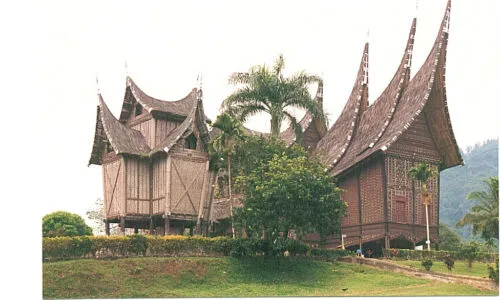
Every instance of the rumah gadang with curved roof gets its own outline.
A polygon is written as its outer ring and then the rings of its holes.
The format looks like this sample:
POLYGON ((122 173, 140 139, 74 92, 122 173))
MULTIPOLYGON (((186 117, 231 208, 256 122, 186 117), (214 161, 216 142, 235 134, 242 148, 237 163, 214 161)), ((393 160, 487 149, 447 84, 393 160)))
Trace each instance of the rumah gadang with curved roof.
MULTIPOLYGON (((338 175, 346 171, 351 167, 379 151, 385 152, 411 125, 416 118, 420 115, 431 121, 429 127, 436 144, 444 157, 443 168, 447 168, 463 163, 453 133, 446 102, 445 75, 446 48, 448 40, 449 15, 451 6, 451 0, 447 6, 440 30, 433 46, 426 60, 413 79, 409 80, 412 54, 416 25, 416 19, 413 20, 404 55, 396 73, 388 86, 377 100, 362 115, 356 138, 342 160, 335 162, 330 155, 324 156, 326 162, 332 164, 333 175, 338 175)), ((322 149, 331 154, 336 147, 325 147, 324 144, 328 141, 321 141, 318 147, 322 149)), ((346 135, 346 130, 339 130, 337 134, 346 135)), ((346 117, 343 112, 338 122, 346 117)))

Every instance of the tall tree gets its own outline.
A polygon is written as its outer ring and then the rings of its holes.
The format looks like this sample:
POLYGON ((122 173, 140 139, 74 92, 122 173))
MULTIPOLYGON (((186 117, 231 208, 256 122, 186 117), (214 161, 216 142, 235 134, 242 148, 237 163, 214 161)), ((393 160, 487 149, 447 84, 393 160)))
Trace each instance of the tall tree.
POLYGON ((339 196, 339 190, 334 184, 325 166, 306 155, 292 158, 283 153, 274 156, 272 160, 256 166, 250 174, 242 176, 237 179, 243 187, 244 195, 243 201, 244 207, 237 209, 236 219, 245 225, 250 236, 262 236, 266 239, 274 242, 281 234, 286 239, 290 230, 294 231, 299 239, 307 233, 318 233, 323 241, 329 235, 339 232, 341 219, 344 215, 346 206, 339 196))
POLYGON ((420 181, 422 183, 421 192, 422 201, 425 206, 426 217, 427 239, 426 244, 427 242, 427 248, 430 252, 429 224, 428 215, 428 205, 430 204, 431 198, 428 191, 427 187, 427 183, 430 178, 434 177, 438 173, 434 169, 430 168, 429 164, 423 162, 414 167, 413 167, 408 171, 408 175, 411 179, 420 181))
POLYGON ((473 234, 479 234, 480 232, 482 238, 491 243, 491 239, 499 239, 499 215, 498 208, 499 200, 498 177, 490 177, 482 182, 486 183, 487 189, 482 191, 473 191, 467 195, 467 199, 470 200, 476 201, 476 205, 473 206, 470 212, 465 215, 457 224, 458 228, 468 224, 472 225, 472 230, 473 234))
POLYGON ((302 136, 302 128, 288 108, 300 108, 305 109, 310 112, 313 116, 324 119, 323 112, 312 98, 308 90, 308 85, 322 80, 317 76, 308 74, 304 71, 298 72, 288 78, 284 77, 283 70, 285 65, 282 53, 276 61, 271 69, 264 65, 252 67, 247 73, 234 73, 229 77, 229 82, 234 85, 242 85, 240 88, 223 101, 223 106, 224 110, 237 117, 241 122, 245 122, 249 117, 262 112, 269 114, 271 118, 271 134, 275 139, 279 136, 282 123, 283 120, 287 120, 294 130, 298 141, 302 136))
POLYGON ((236 143, 243 139, 244 133, 242 124, 236 119, 225 113, 220 114, 212 125, 213 128, 217 128, 219 132, 216 137, 212 140, 211 145, 212 152, 218 152, 226 155, 227 159, 229 198, 231 222, 231 229, 233 238, 235 238, 233 215, 232 185, 231 170, 231 157, 234 152, 236 143))

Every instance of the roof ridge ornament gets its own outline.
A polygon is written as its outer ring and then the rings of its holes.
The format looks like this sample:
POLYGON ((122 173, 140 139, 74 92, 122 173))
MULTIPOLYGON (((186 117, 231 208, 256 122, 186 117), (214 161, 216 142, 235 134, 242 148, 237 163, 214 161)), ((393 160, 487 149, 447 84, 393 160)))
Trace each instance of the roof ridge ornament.
POLYGON ((420 1, 416 0, 415 8, 415 12, 414 15, 415 13, 415 18, 416 18, 418 14, 418 10, 419 2, 420 1))
POLYGON ((197 77, 197 85, 198 89, 197 94, 197 100, 202 100, 202 85, 203 77, 202 73, 199 73, 197 77))
POLYGON ((98 75, 96 72, 96 86, 97 94, 100 95, 101 93, 99 82, 98 75))
POLYGON ((126 77, 129 77, 129 74, 127 61, 126 59, 124 62, 125 73, 126 77))

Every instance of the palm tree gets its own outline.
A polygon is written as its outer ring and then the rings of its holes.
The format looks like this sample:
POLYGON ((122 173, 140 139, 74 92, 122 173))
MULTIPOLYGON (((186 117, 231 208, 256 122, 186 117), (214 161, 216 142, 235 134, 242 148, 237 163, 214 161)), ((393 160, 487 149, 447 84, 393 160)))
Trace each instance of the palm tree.
POLYGON ((472 207, 471 212, 467 213, 456 225, 462 227, 468 224, 472 225, 472 230, 473 234, 481 233, 482 237, 491 243, 491 239, 494 238, 498 240, 499 234, 499 213, 498 208, 499 200, 498 177, 490 177, 483 181, 487 186, 487 191, 473 191, 467 195, 467 199, 477 201, 478 203, 472 207))
POLYGON ((427 163, 423 162, 414 167, 413 167, 408 171, 408 175, 411 179, 420 181, 422 183, 421 192, 422 202, 424 203, 426 211, 426 219, 427 239, 426 244, 427 242, 427 248, 429 252, 430 250, 429 226, 428 213, 428 205, 430 204, 431 200, 427 187, 427 183, 430 178, 434 177, 438 173, 433 169, 431 169, 427 163))
POLYGON ((294 116, 290 113, 289 108, 300 108, 305 109, 311 113, 314 117, 324 119, 323 112, 312 98, 308 90, 308 85, 313 83, 320 82, 321 79, 317 76, 308 74, 303 71, 296 73, 288 78, 283 77, 284 61, 282 53, 270 69, 264 65, 252 67, 248 73, 232 73, 229 79, 229 83, 236 85, 243 85, 239 89, 229 96, 223 103, 223 109, 232 115, 237 117, 241 122, 245 122, 250 117, 262 112, 269 114, 271 118, 271 136, 275 138, 279 136, 282 123, 283 120, 287 120, 295 132, 298 140, 302 137, 302 128, 294 116))
POLYGON ((223 113, 218 116, 216 120, 211 126, 220 130, 220 132, 211 142, 212 149, 216 152, 227 155, 228 171, 228 178, 229 198, 231 222, 231 229, 233 238, 235 238, 234 224, 233 219, 232 185, 231 174, 231 157, 234 152, 235 144, 243 139, 244 130, 241 122, 226 113, 223 113))

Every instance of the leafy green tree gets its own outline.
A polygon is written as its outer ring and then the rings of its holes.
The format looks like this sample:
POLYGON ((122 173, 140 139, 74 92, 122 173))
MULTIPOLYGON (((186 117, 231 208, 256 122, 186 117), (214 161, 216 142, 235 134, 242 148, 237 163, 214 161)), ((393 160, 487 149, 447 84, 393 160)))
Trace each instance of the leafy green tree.
POLYGON ((231 158, 237 142, 242 140, 244 135, 243 132, 243 128, 241 123, 230 115, 225 112, 218 116, 216 120, 212 125, 213 128, 217 128, 219 132, 216 137, 212 140, 210 149, 214 152, 221 154, 226 155, 227 159, 228 181, 231 224, 232 235, 234 239, 235 237, 233 214, 232 185, 231 168, 231 158))
POLYGON ((280 155, 275 155, 269 162, 257 165, 249 175, 240 177, 236 180, 243 185, 244 196, 243 201, 244 207, 237 209, 236 214, 237 220, 246 227, 249 236, 259 236, 264 235, 265 240, 276 241, 281 235, 286 239, 290 230, 294 230, 299 239, 306 233, 319 233, 323 239, 339 231, 341 219, 344 215, 346 207, 345 203, 340 200, 339 190, 334 184, 324 165, 306 156, 291 158, 284 153, 280 155))
POLYGON ((440 224, 439 227, 439 249, 442 250, 449 250, 454 251, 460 247, 462 243, 462 239, 459 234, 455 232, 455 231, 444 224, 440 224))
POLYGON ((470 243, 463 244, 459 249, 459 254, 464 258, 467 260, 469 269, 470 268, 472 268, 472 262, 476 259, 477 259, 480 254, 480 246, 478 243, 474 242, 468 242, 470 243))
POLYGON ((476 205, 473 206, 470 212, 465 215, 457 224, 458 227, 462 227, 468 224, 472 225, 472 231, 475 235, 480 233, 482 238, 483 238, 491 245, 493 244, 492 239, 498 240, 499 234, 499 217, 498 206, 499 202, 498 185, 498 177, 490 177, 483 182, 487 185, 487 190, 479 191, 473 191, 467 195, 467 199, 476 201, 476 205))
POLYGON ((310 112, 313 116, 324 119, 323 112, 312 98, 308 90, 308 85, 322 80, 317 76, 308 74, 304 71, 296 73, 287 79, 283 74, 283 70, 285 65, 283 55, 280 55, 271 69, 264 65, 252 67, 247 73, 234 73, 229 77, 229 82, 234 85, 242 85, 239 89, 224 100, 223 106, 225 110, 232 115, 237 116, 241 122, 244 122, 250 117, 263 112, 269 114, 271 118, 271 136, 275 138, 279 136, 282 123, 283 120, 287 120, 295 131, 297 140, 300 140, 302 136, 302 128, 294 116, 290 113, 289 108, 300 108, 305 109, 310 112))
POLYGON ((299 144, 294 144, 290 147, 287 147, 285 143, 280 139, 269 139, 259 136, 247 136, 244 141, 242 141, 236 145, 233 159, 233 170, 235 170, 234 174, 239 175, 248 175, 254 170, 256 166, 269 162, 276 155, 286 154, 289 158, 293 158, 301 156, 308 156, 307 152, 299 144))
POLYGON ((42 220, 42 231, 43 237, 70 236, 87 236, 92 235, 92 230, 79 215, 67 212, 61 211, 56 211, 58 212, 51 213, 44 216, 42 220))

